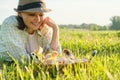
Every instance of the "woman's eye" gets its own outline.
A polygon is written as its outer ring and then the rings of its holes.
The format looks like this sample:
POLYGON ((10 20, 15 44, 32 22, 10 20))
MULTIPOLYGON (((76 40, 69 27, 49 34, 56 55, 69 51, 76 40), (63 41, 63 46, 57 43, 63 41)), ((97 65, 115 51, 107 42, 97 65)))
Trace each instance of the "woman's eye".
MULTIPOLYGON (((36 14, 30 13, 32 14, 27 14, 30 16, 38 16, 36 14)), ((45 14, 39 14, 39 16, 43 16, 45 14)))
POLYGON ((35 16, 35 14, 27 14, 30 16, 35 16))

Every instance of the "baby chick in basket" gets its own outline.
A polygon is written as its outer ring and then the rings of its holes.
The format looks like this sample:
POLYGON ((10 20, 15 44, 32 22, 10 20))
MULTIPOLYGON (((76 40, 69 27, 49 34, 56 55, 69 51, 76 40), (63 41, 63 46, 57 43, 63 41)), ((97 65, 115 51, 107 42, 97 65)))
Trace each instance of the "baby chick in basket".
POLYGON ((67 64, 71 64, 80 63, 78 62, 82 63, 86 63, 91 61, 92 57, 94 57, 97 52, 96 50, 93 51, 89 58, 79 58, 75 57, 73 53, 68 49, 64 49, 62 53, 63 54, 60 54, 56 51, 49 51, 49 53, 45 54, 41 54, 36 56, 37 61, 36 59, 37 62, 35 63, 39 63, 39 62, 46 65, 55 65, 57 64, 62 65, 67 64))
POLYGON ((42 60, 44 64, 50 64, 48 65, 52 64, 50 65, 55 64, 63 64, 61 65, 66 64, 74 63, 78 62, 78 59, 76 58, 75 57, 70 50, 66 49, 62 51, 64 52, 61 54, 60 54, 56 51, 52 51, 52 53, 48 54, 46 54, 43 58, 43 60, 42 60))
POLYGON ((90 56, 88 57, 90 58, 79 58, 75 57, 73 53, 68 49, 64 49, 63 52, 63 54, 58 54, 58 52, 54 51, 51 53, 44 56, 43 60, 42 60, 44 64, 63 64, 61 65, 66 64, 70 64, 81 63, 85 63, 90 62, 93 57, 94 57, 97 52, 95 49, 90 56))

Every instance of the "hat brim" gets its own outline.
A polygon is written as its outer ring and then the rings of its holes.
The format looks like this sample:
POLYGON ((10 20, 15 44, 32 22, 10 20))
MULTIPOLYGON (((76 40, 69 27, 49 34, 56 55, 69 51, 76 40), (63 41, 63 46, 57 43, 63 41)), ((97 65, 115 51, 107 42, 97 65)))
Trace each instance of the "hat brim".
POLYGON ((26 10, 21 10, 21 11, 15 8, 13 9, 17 12, 49 12, 53 10, 46 8, 42 9, 44 8, 34 8, 26 10))

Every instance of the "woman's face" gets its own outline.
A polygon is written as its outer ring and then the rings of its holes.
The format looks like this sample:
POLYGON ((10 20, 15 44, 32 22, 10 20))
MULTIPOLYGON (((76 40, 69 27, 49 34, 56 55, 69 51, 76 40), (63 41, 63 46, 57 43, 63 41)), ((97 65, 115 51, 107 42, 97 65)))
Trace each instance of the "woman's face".
POLYGON ((40 13, 34 12, 36 13, 27 12, 26 12, 19 13, 19 16, 22 17, 25 24, 29 30, 35 30, 39 29, 40 25, 42 24, 45 17, 44 13, 40 13))

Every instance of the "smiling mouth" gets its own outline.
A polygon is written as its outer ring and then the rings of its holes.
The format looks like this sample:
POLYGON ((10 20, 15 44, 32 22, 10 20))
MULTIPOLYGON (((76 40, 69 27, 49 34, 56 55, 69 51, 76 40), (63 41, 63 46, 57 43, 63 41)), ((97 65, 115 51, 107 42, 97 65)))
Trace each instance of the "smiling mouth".
POLYGON ((35 26, 40 26, 40 23, 31 23, 35 26))

